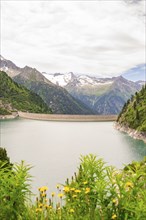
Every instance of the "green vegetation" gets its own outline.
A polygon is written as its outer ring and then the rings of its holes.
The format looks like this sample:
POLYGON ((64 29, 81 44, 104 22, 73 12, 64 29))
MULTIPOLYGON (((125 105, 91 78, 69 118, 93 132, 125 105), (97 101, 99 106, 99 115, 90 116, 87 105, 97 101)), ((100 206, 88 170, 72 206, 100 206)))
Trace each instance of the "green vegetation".
POLYGON ((123 170, 117 170, 113 167, 106 165, 102 159, 98 159, 93 155, 81 156, 81 163, 77 173, 73 176, 69 182, 68 178, 64 186, 56 185, 57 193, 53 192, 47 192, 48 188, 49 187, 45 186, 39 188, 39 194, 35 202, 30 202, 30 196, 32 196, 30 189, 30 177, 29 173, 30 167, 23 164, 23 162, 19 165, 13 165, 12 170, 5 168, 1 164, 0 171, 0 177, 1 175, 0 184, 0 219, 11 220, 79 220, 108 220, 112 219, 121 220, 142 220, 146 219, 146 162, 146 158, 141 162, 134 162, 125 167, 123 170))
POLYGON ((124 106, 117 120, 119 124, 129 127, 133 129, 135 129, 142 132, 146 132, 146 86, 143 86, 143 87, 140 92, 136 92, 134 96, 131 97, 131 99, 127 101, 127 102, 124 106))
POLYGON ((11 112, 4 108, 0 108, 0 115, 10 115, 11 113, 11 112))
POLYGON ((26 112, 26 111, 30 112, 41 113, 51 113, 51 111, 40 97, 36 94, 30 91, 23 86, 20 85, 15 82, 4 72, 0 71, 0 114, 4 115, 5 114, 11 114, 9 113, 15 110, 16 111, 22 111, 26 112))
POLYGON ((10 159, 7 155, 7 152, 5 148, 0 147, 0 167, 2 163, 3 165, 3 167, 9 167, 9 168, 13 165, 10 163, 10 159))

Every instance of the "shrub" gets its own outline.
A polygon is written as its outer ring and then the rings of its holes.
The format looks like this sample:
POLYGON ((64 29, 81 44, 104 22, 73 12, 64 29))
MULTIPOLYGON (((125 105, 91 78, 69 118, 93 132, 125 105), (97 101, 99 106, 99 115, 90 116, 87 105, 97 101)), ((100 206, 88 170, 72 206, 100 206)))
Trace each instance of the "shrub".
POLYGON ((5 166, 6 162, 2 162, 0 168, 0 215, 0 219, 7 220, 9 220, 26 219, 22 217, 25 215, 26 207, 26 203, 30 197, 30 189, 29 191, 30 186, 29 184, 30 176, 28 172, 30 168, 29 166, 25 166, 23 161, 20 165, 15 164, 12 168, 13 169, 9 169, 9 167, 5 166))
POLYGON ((117 170, 111 166, 107 166, 104 161, 91 154, 86 156, 80 156, 81 163, 77 171, 71 179, 70 181, 68 178, 64 186, 57 185, 57 195, 53 192, 48 193, 48 186, 39 187, 39 194, 34 203, 30 203, 30 195, 31 195, 29 182, 30 178, 29 172, 30 166, 26 166, 23 162, 19 165, 15 164, 11 170, 4 166, 5 162, 3 164, 0 168, 0 219, 7 220, 83 220, 108 220, 112 219, 121 220, 146 220, 146 214, 146 158, 141 162, 134 162, 128 165, 122 170, 117 170))

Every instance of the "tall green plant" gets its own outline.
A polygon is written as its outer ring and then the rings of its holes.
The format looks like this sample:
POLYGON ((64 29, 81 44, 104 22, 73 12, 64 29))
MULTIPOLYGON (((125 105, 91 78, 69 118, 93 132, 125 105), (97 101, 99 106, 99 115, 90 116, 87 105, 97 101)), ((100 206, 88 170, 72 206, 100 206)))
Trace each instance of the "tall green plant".
POLYGON ((12 169, 8 169, 10 168, 5 166, 6 162, 4 162, 0 167, 0 219, 5 220, 9 220, 26 219, 22 217, 25 215, 26 207, 26 203, 30 197, 30 183, 29 185, 30 177, 29 173, 30 167, 30 166, 25 166, 23 161, 20 165, 16 164, 14 165, 12 169))
POLYGON ((138 162, 138 164, 134 171, 129 165, 127 171, 118 171, 114 168, 110 166, 105 165, 102 159, 97 160, 96 156, 92 155, 82 156, 81 159, 81 164, 77 174, 72 178, 71 182, 67 181, 65 190, 66 202, 66 207, 75 210, 74 215, 74 219, 79 219, 98 220, 102 219, 103 220, 115 219, 126 220, 138 220, 146 218, 146 184, 145 186, 146 180, 145 164, 140 167, 138 162))

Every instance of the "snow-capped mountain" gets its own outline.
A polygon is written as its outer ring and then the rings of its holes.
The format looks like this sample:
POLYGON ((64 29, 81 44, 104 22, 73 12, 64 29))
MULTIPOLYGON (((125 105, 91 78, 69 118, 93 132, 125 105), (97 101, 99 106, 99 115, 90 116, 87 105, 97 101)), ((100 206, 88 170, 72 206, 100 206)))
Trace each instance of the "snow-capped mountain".
POLYGON ((43 72, 42 74, 49 80, 53 83, 62 87, 64 87, 71 81, 75 78, 75 75, 71 72, 63 74, 61 73, 57 73, 51 74, 43 72))
POLYGON ((139 91, 142 85, 142 81, 137 82, 133 82, 126 79, 121 76, 117 77, 107 78, 100 78, 83 74, 81 75, 77 75, 73 73, 69 73, 63 74, 64 73, 51 74, 43 73, 43 75, 53 83, 57 85, 59 85, 63 87, 74 97, 82 102, 96 113, 101 114, 117 114, 121 111, 122 107, 124 104, 131 96, 133 94, 137 91, 139 91))
POLYGON ((52 74, 43 72, 42 74, 49 80, 53 83, 62 87, 66 87, 71 84, 76 85, 78 87, 92 87, 106 85, 106 84, 109 85, 113 83, 113 78, 97 78, 92 76, 84 75, 75 75, 75 74, 71 72, 67 73, 56 73, 52 74))
POLYGON ((2 76, 3 73, 1 71, 6 72, 8 76, 9 76, 13 79, 12 80, 23 86, 40 96, 52 111, 53 113, 58 114, 94 114, 94 113, 90 108, 80 101, 75 99, 73 96, 71 96, 69 92, 65 89, 61 87, 54 84, 43 76, 37 69, 27 66, 26 65, 23 69, 15 65, 12 61, 8 60, 1 56, 0 55, 0 75, 2 76))
POLYGON ((84 75, 82 75, 77 78, 78 80, 78 86, 84 87, 85 86, 92 86, 90 87, 100 86, 108 84, 112 84, 113 82, 113 80, 108 78, 98 78, 90 76, 84 75))
MULTIPOLYGON (((62 87, 68 88, 70 85, 80 88, 85 88, 90 87, 91 89, 95 87, 99 87, 108 86, 112 85, 116 78, 117 77, 107 78, 102 78, 88 75, 82 74, 75 74, 71 72, 67 73, 47 73, 43 72, 42 74, 49 80, 53 83, 62 87)), ((146 64, 141 64, 134 67, 121 74, 124 78, 130 81, 137 82, 137 83, 142 85, 145 83, 146 77, 146 64)))
MULTIPOLYGON (((127 100, 137 91, 139 91, 144 83, 143 78, 140 77, 140 72, 136 71, 137 78, 133 82, 126 79, 127 73, 124 79, 122 76, 109 78, 101 78, 93 76, 82 74, 75 74, 71 72, 67 73, 54 73, 56 74, 41 73, 34 68, 26 66, 23 68, 17 67, 12 61, 4 59, 1 55, 0 69, 4 71, 16 81, 16 82, 25 86, 29 89, 41 96, 42 98, 55 113, 76 114, 117 114, 121 111, 122 107, 127 100), (141 81, 137 81, 138 78, 141 81)), ((132 75, 130 71, 130 80, 133 79, 133 71, 136 69, 132 69, 132 75)))

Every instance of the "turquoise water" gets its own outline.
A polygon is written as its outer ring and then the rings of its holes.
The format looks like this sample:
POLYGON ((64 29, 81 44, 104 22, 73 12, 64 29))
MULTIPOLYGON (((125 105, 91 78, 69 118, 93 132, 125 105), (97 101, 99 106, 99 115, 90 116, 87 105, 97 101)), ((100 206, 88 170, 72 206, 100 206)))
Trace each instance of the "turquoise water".
POLYGON ((1 146, 6 148, 9 156, 12 162, 19 162, 23 160, 28 164, 33 166, 31 173, 34 176, 33 181, 33 187, 36 188, 43 185, 48 185, 53 190, 57 183, 64 183, 67 177, 71 177, 76 170, 79 164, 79 159, 80 155, 85 155, 91 153, 103 158, 108 164, 113 165, 119 168, 123 167, 123 164, 127 164, 135 160, 141 160, 146 154, 146 144, 141 141, 135 140, 127 135, 114 129, 113 122, 55 122, 20 119, 13 120, 1 121, 1 146))

